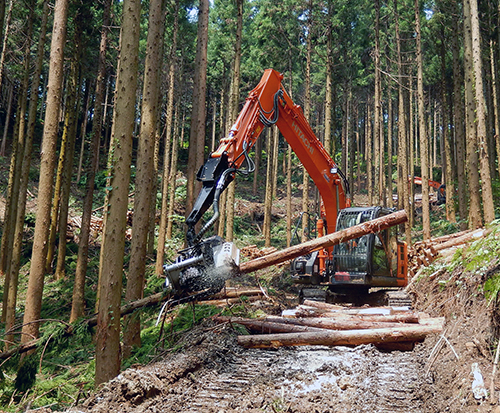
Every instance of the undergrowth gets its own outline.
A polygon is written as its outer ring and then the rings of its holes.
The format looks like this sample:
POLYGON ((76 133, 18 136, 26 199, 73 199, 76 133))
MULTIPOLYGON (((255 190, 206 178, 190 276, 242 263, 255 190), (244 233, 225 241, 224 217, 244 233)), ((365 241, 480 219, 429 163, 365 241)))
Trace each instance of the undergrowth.
MULTIPOLYGON (((47 321, 43 327, 43 333, 36 351, 28 356, 14 355, 0 363, 0 405, 5 412, 21 412, 29 408, 34 409, 45 407, 55 410, 67 409, 87 397, 94 388, 95 361, 94 357, 95 349, 93 338, 94 330, 88 327, 86 321, 79 321, 70 326, 64 321, 47 321)), ((185 304, 175 307, 157 322, 159 307, 145 308, 136 312, 135 316, 140 315, 142 328, 141 335, 142 347, 133 349, 130 357, 122 361, 122 370, 136 364, 147 364, 154 360, 165 351, 175 351, 180 349, 183 335, 206 319, 218 314, 253 317, 257 315, 249 312, 243 296, 241 304, 222 310, 214 306, 185 304)), ((150 276, 148 286, 152 293, 163 280, 153 275, 152 267, 147 269, 150 276)), ((49 296, 60 294, 64 289, 61 283, 48 283, 55 289, 47 292, 49 296)))

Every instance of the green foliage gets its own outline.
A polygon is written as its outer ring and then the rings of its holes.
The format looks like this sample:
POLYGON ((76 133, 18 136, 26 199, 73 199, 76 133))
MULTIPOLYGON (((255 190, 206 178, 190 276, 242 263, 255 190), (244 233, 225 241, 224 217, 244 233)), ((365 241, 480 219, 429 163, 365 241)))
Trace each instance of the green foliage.
POLYGON ((18 370, 15 382, 14 387, 18 392, 24 393, 33 386, 36 380, 36 372, 37 366, 36 359, 34 354, 25 357, 18 370))

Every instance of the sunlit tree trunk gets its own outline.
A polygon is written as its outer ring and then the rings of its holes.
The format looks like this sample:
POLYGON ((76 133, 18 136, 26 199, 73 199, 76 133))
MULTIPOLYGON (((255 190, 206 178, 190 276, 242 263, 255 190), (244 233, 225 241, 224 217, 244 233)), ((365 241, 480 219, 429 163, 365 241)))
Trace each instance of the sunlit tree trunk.
POLYGON ((54 24, 52 34, 46 107, 40 165, 40 176, 37 203, 37 215, 30 268, 22 333, 22 342, 24 343, 38 337, 39 331, 39 323, 35 321, 40 319, 47 250, 47 244, 49 232, 50 213, 56 157, 56 149, 59 125, 59 113, 63 74, 63 61, 66 32, 68 4, 68 0, 57 0, 54 9, 54 24))
MULTIPOLYGON (((125 299, 128 303, 143 298, 145 276, 147 241, 153 189, 154 185, 153 180, 157 178, 154 173, 154 155, 158 124, 161 62, 165 17, 162 0, 152 0, 150 4, 144 80, 143 85, 141 112, 141 124, 138 147, 135 188, 130 264, 128 269, 125 299)), ((125 326, 123 336, 123 358, 129 358, 133 346, 141 347, 139 312, 125 318, 125 326)))
POLYGON ((495 219, 495 213, 492 188, 489 158, 489 153, 486 118, 487 112, 485 98, 485 89, 483 81, 483 66, 482 59, 481 38, 478 9, 478 0, 470 0, 470 5, 472 37, 472 46, 473 64, 475 76, 475 85, 474 89, 475 93, 476 105, 477 139, 478 139, 480 167, 481 187, 481 191, 483 206, 484 219, 487 224, 495 219))
POLYGON ((103 233, 99 273, 99 295, 96 340, 96 366, 95 383, 98 385, 116 376, 120 369, 120 311, 125 235, 132 148, 132 136, 134 127, 138 64, 138 54, 140 31, 140 20, 141 2, 137 0, 124 0, 122 23, 120 34, 120 54, 117 71, 114 118, 112 129, 113 152, 112 163, 112 176, 109 183, 111 188, 107 194, 107 217, 103 233))
POLYGON ((466 113, 466 133, 467 155, 467 169, 469 201, 469 228, 474 228, 481 227, 483 224, 480 201, 479 166, 476 125, 475 121, 476 111, 475 101, 473 88, 474 77, 472 53, 472 38, 470 12, 470 4, 469 0, 464 0, 464 28, 463 32, 464 40, 464 73, 465 91, 466 113))
POLYGON ((190 133, 188 163, 186 214, 189 215, 192 209, 196 195, 201 187, 199 183, 195 185, 195 174, 204 161, 205 128, 206 112, 206 107, 205 103, 206 93, 207 57, 209 0, 200 0, 198 18, 197 53, 196 51, 193 93, 193 102, 190 133))

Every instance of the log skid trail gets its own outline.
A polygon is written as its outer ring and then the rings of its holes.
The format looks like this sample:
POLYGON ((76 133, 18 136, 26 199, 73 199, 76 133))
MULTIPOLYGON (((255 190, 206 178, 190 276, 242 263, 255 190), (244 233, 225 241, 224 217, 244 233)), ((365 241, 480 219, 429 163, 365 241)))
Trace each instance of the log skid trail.
POLYGON ((169 356, 164 360, 146 367, 127 370, 72 412, 90 412, 118 411, 127 412, 272 412, 281 411, 310 413, 315 412, 426 412, 424 405, 430 390, 423 379, 425 364, 418 348, 411 352, 381 352, 371 345, 365 345, 354 348, 342 347, 308 346, 297 348, 282 348, 275 350, 245 349, 237 345, 235 334, 205 333, 197 338, 198 344, 181 353, 169 356))

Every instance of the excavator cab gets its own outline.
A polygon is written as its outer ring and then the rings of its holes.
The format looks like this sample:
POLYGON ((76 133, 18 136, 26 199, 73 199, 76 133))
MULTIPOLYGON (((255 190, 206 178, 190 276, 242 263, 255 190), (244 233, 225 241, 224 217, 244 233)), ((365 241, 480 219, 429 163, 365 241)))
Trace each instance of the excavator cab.
MULTIPOLYGON (((333 269, 329 282, 333 286, 354 286, 359 285, 365 287, 395 287, 407 285, 407 275, 406 244, 397 240, 396 231, 394 227, 380 232, 363 236, 335 246, 332 253, 333 269)), ((365 208, 353 207, 341 210, 337 220, 336 230, 338 231, 390 214, 392 210, 381 207, 371 207, 365 208)))
MULTIPOLYGON (((315 251, 292 261, 291 266, 292 278, 296 284, 328 286, 332 292, 367 292, 372 287, 404 287, 407 283, 407 252, 406 243, 397 240, 396 231, 393 227, 376 233, 365 235, 334 246, 322 270, 319 264, 321 251, 315 251)), ((389 214, 394 212, 388 208, 377 207, 349 207, 339 211, 336 227, 337 232, 389 214)))

